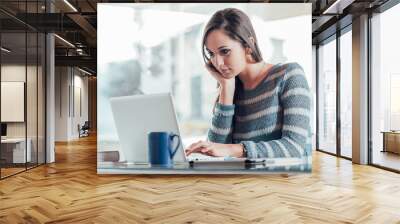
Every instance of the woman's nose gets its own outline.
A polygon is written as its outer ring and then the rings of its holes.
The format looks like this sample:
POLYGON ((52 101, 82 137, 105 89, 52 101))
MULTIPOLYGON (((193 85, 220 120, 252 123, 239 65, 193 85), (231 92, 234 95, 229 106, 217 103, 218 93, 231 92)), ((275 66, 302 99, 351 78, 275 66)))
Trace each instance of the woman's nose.
POLYGON ((219 67, 224 64, 224 62, 223 58, 217 55, 215 57, 215 63, 216 67, 219 67))

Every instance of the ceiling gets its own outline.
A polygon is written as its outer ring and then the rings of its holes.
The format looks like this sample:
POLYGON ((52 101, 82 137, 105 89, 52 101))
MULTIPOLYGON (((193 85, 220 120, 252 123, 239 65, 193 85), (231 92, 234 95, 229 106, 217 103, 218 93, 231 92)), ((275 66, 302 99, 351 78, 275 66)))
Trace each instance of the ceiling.
MULTIPOLYGON (((60 38, 55 38, 56 66, 78 66, 96 74, 97 42, 97 3, 160 2, 175 2, 173 1, 131 1, 109 0, 41 0, 28 1, 8 0, 1 0, 0 5, 0 19, 2 32, 7 33, 6 38, 10 38, 18 42, 26 40, 19 38, 17 33, 23 31, 27 28, 32 31, 47 32, 55 32, 60 38)), ((353 17, 361 13, 378 7, 389 0, 298 0, 242 1, 231 1, 207 1, 210 2, 254 2, 287 3, 312 3, 312 31, 313 43, 315 44, 335 33, 337 28, 344 27, 350 24, 353 17), (341 23, 337 23, 340 19, 341 23)), ((192 2, 205 2, 203 1, 189 1, 192 2)))

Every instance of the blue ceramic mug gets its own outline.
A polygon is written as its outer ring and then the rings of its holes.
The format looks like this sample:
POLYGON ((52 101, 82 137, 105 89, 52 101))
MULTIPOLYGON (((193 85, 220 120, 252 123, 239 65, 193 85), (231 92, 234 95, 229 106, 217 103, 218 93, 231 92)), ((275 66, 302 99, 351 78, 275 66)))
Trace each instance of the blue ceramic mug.
POLYGON ((181 140, 179 135, 169 132, 151 132, 148 134, 149 152, 149 161, 151 165, 166 167, 171 167, 173 164, 173 158, 177 151, 180 145, 181 140), (175 147, 173 147, 174 143, 174 139, 178 139, 175 147))

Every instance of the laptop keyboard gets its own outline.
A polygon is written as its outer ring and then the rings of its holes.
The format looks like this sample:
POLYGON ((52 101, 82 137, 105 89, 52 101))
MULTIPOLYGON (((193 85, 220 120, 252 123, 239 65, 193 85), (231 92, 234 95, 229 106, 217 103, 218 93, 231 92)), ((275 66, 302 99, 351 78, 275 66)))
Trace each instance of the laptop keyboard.
POLYGON ((190 161, 197 161, 195 160, 200 161, 198 160, 205 161, 224 161, 225 159, 225 157, 217 157, 209 156, 204 154, 198 153, 192 153, 186 158, 190 161))

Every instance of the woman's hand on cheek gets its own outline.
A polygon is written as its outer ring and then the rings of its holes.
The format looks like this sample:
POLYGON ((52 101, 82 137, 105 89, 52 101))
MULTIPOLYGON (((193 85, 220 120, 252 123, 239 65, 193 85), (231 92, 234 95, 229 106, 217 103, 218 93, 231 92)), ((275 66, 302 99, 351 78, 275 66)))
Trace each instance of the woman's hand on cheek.
POLYGON ((210 61, 209 63, 205 65, 205 66, 208 71, 217 81, 220 85, 225 86, 231 85, 235 83, 235 76, 227 78, 222 75, 214 66, 210 61))
POLYGON ((227 78, 223 77, 213 65, 210 61, 206 66, 207 69, 212 76, 216 79, 220 86, 219 99, 219 103, 226 105, 230 105, 233 104, 233 100, 234 96, 236 82, 235 81, 235 75, 231 78, 227 78))

